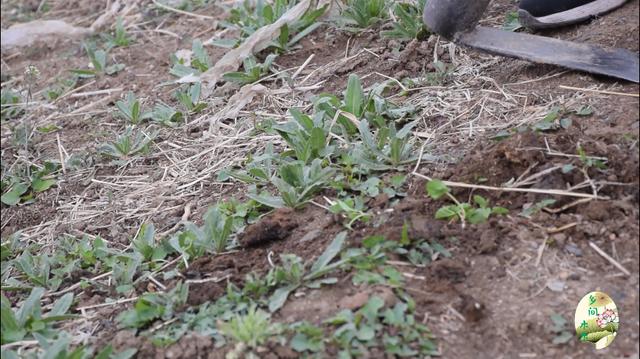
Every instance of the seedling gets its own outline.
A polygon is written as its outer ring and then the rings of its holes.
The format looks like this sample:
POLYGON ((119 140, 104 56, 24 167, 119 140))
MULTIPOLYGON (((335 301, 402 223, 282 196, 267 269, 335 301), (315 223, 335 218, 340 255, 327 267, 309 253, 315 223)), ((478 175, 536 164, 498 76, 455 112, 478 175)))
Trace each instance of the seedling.
POLYGON ((200 102, 201 90, 201 84, 202 83, 198 82, 175 92, 175 96, 182 105, 187 113, 197 113, 203 110, 208 105, 204 102, 200 102))
POLYGON ((132 92, 128 92, 124 100, 117 100, 116 105, 120 115, 133 124, 138 124, 142 122, 142 121, 151 117, 151 113, 143 111, 142 107, 139 100, 135 96, 132 92))
POLYGON ((362 118, 378 125, 383 127, 387 120, 400 120, 415 111, 413 107, 398 107, 385 100, 382 95, 388 84, 383 84, 376 87, 366 95, 359 78, 356 74, 351 74, 348 79, 347 88, 342 99, 333 95, 325 94, 320 95, 314 102, 314 108, 316 112, 323 112, 327 118, 331 123, 335 122, 335 127, 341 131, 332 130, 341 134, 347 140, 358 132, 358 126, 362 118))
POLYGON ((444 84, 455 69, 456 68, 452 64, 448 64, 441 61, 434 61, 433 65, 435 69, 434 71, 426 74, 426 79, 428 84, 435 86, 440 86, 444 84))
POLYGON ((1 91, 1 102, 0 119, 3 121, 14 118, 18 117, 24 113, 24 108, 22 104, 23 101, 20 95, 16 92, 9 89, 4 89, 4 87, 1 91))
POLYGON ((385 309, 384 299, 373 295, 364 306, 354 313, 350 310, 344 310, 324 322, 327 324, 338 327, 333 334, 331 341, 336 343, 341 350, 337 357, 345 357, 360 356, 374 347, 380 347, 387 355, 403 357, 425 357, 438 354, 436 346, 430 339, 433 337, 425 326, 417 323, 414 315, 415 305, 412 301, 400 301, 393 306, 385 309))
POLYGON ((364 120, 359 123, 358 129, 362 139, 362 143, 354 147, 353 157, 360 166, 372 170, 381 170, 398 169, 403 166, 416 161, 418 157, 410 140, 410 132, 417 122, 412 122, 405 125, 401 130, 397 131, 394 124, 390 124, 380 128, 375 132, 370 129, 368 121, 364 120))
POLYGON ((2 203, 12 206, 21 203, 32 203, 35 199, 36 194, 47 190, 56 184, 56 174, 60 168, 59 164, 48 161, 41 167, 31 166, 27 169, 21 170, 14 170, 13 174, 2 179, 0 183, 0 191, 3 193, 0 199, 2 203))
POLYGON ((388 4, 386 0, 349 0, 346 2, 346 6, 341 15, 341 19, 349 29, 355 30, 367 28, 387 18, 388 4))
POLYGON ((406 41, 413 40, 413 39, 424 40, 429 34, 422 20, 422 15, 426 0, 417 0, 416 4, 410 3, 395 3, 394 5, 393 12, 398 21, 393 23, 393 29, 389 31, 383 31, 382 35, 390 38, 394 38, 406 41))
POLYGON ((359 220, 366 222, 370 219, 370 215, 366 213, 366 208, 362 197, 355 197, 353 198, 347 198, 343 200, 339 199, 333 202, 329 209, 332 213, 341 215, 348 221, 344 224, 348 229, 352 229, 352 225, 359 220))
POLYGON ((75 69, 70 71, 81 78, 92 78, 103 74, 112 75, 124 69, 125 65, 123 64, 117 64, 107 65, 107 52, 104 50, 96 50, 91 46, 85 42, 84 46, 88 56, 90 58, 92 69, 75 69))
POLYGON ((572 124, 571 118, 564 118, 565 111, 557 106, 552 108, 548 114, 541 120, 532 126, 532 130, 541 132, 561 129, 565 129, 569 128, 572 124))
POLYGON ((175 309, 181 306, 186 302, 188 295, 188 284, 183 284, 179 281, 172 290, 166 293, 144 293, 136 302, 133 309, 121 313, 117 318, 121 325, 126 328, 141 328, 146 326, 158 319, 167 320, 171 319, 175 313, 175 309))
POLYGON ((192 258, 196 258, 208 252, 221 253, 225 251, 229 245, 229 239, 231 235, 233 227, 233 218, 226 216, 216 207, 212 207, 205 213, 203 226, 199 227, 190 222, 185 224, 185 231, 174 236, 169 240, 169 244, 177 251, 183 254, 187 259, 192 258))
POLYGON ((292 255, 283 255, 281 258, 283 265, 282 269, 274 271, 278 283, 285 285, 275 290, 269 299, 269 310, 272 312, 279 310, 285 303, 289 295, 294 291, 303 285, 310 288, 318 288, 324 284, 333 284, 337 282, 337 278, 322 278, 326 274, 339 267, 348 261, 347 259, 342 259, 336 262, 330 263, 340 252, 346 239, 346 232, 341 231, 307 271, 299 257, 292 255))
MULTIPOLYGON (((260 28, 273 23, 279 19, 282 15, 292 7, 296 5, 297 1, 287 0, 277 0, 270 2, 260 0, 254 3, 246 1, 240 6, 230 10, 230 15, 227 21, 222 22, 222 25, 226 27, 240 30, 240 39, 244 39, 248 37, 260 28)), ((281 29, 280 37, 277 43, 273 43, 277 47, 287 47, 291 46, 314 30, 319 24, 315 21, 326 12, 327 6, 319 9, 307 11, 300 19, 285 29, 281 29), (289 41, 289 36, 295 37, 289 41), (286 36, 282 34, 286 32, 286 36)), ((238 42, 238 40, 217 41, 215 44, 227 47, 234 47, 238 42)))
POLYGON ((155 227, 151 224, 143 223, 136 237, 132 242, 134 247, 138 253, 140 253, 144 261, 158 261, 163 259, 166 257, 167 253, 165 249, 155 241, 155 227))
POLYGON ((242 182, 253 184, 268 184, 275 175, 277 171, 276 164, 276 156, 273 150, 273 145, 268 142, 264 153, 252 158, 251 154, 245 166, 246 170, 237 170, 221 171, 218 176, 218 181, 226 181, 230 176, 242 182))
POLYGON ((246 350, 242 347, 245 346, 251 351, 246 357, 258 357, 254 354, 251 356, 252 351, 266 343, 270 337, 279 334, 280 330, 279 326, 271 323, 270 316, 267 312, 260 310, 254 305, 250 307, 245 315, 236 315, 229 321, 220 325, 220 330, 224 335, 233 339, 238 344, 234 351, 239 355, 246 350))
POLYGON ((130 45, 133 39, 129 35, 126 30, 124 26, 122 17, 118 17, 116 21, 114 35, 109 34, 105 34, 104 36, 107 46, 107 50, 116 47, 126 47, 130 45))
POLYGON ((153 140, 155 136, 155 132, 148 135, 141 130, 134 131, 133 127, 127 127, 122 135, 119 135, 116 141, 103 144, 98 148, 98 152, 106 156, 122 160, 129 159, 134 156, 147 153, 149 149, 149 145, 153 140))
POLYGON ((223 79, 242 85, 254 83, 258 81, 270 72, 272 64, 277 55, 270 53, 262 64, 258 64, 253 56, 245 58, 243 62, 243 72, 228 72, 223 75, 223 79))
POLYGON ((502 28, 507 31, 514 31, 514 32, 522 28, 523 27, 520 22, 519 20, 519 16, 517 12, 516 13, 515 11, 507 13, 502 28))
POLYGON ((51 337, 57 333, 53 329, 55 323, 68 319, 75 318, 75 315, 66 314, 73 301, 73 293, 68 293, 59 298, 53 305, 52 309, 44 315, 40 302, 44 293, 44 289, 39 287, 35 287, 19 309, 15 313, 11 308, 11 304, 4 294, 1 295, 0 310, 1 314, 0 319, 1 327, 0 342, 2 345, 27 339, 31 339, 39 335, 45 338, 51 337))
POLYGON ((165 126, 170 127, 175 127, 179 125, 183 120, 183 113, 168 105, 160 101, 161 102, 156 103, 150 115, 151 120, 159 123, 165 126))
POLYGON ((553 325, 551 329, 554 335, 552 342, 554 344, 564 344, 569 342, 573 337, 572 331, 567 325, 567 321, 561 315, 553 312, 550 316, 551 321, 553 325))
POLYGON ((474 204, 460 202, 450 193, 449 189, 442 181, 436 180, 432 180, 427 183, 426 188, 427 193, 432 199, 437 200, 446 195, 454 204, 441 207, 435 214, 436 219, 452 220, 459 219, 463 224, 467 221, 471 224, 477 224, 486 222, 491 215, 504 215, 508 214, 508 209, 501 207, 490 207, 488 202, 484 197, 477 195, 473 196, 474 204))
MULTIPOLYGON (((324 119, 324 114, 318 113, 312 118, 302 113, 299 110, 291 108, 290 112, 294 120, 283 124, 276 124, 273 127, 284 139, 292 150, 294 157, 307 164, 315 159, 328 157, 334 152, 334 146, 329 146, 327 139, 329 135, 330 129, 324 119)), ((283 156, 289 155, 289 151, 284 151, 283 156)))
POLYGON ((329 167, 323 168, 321 159, 314 159, 310 165, 306 165, 300 161, 282 164, 278 170, 278 176, 272 177, 270 181, 278 190, 280 196, 273 196, 266 194, 249 193, 249 197, 269 207, 278 208, 285 207, 298 208, 306 203, 316 193, 321 190, 323 185, 327 182, 334 173, 333 169, 329 167))

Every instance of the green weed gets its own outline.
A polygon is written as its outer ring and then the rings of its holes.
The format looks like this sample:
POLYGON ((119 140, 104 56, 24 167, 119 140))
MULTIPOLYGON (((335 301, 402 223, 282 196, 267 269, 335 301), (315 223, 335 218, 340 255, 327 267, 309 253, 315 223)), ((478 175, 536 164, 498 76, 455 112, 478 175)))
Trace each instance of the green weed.
POLYGON ((21 104, 23 101, 20 95, 16 92, 9 89, 2 88, 0 97, 1 101, 0 120, 4 121, 7 120, 18 117, 24 113, 24 108, 21 104))
POLYGON ((133 124, 138 124, 142 122, 142 121, 151 117, 151 113, 147 112, 144 112, 139 100, 135 96, 130 90, 126 96, 124 100, 120 100, 116 101, 116 106, 121 116, 133 124))
POLYGON ((393 29, 388 31, 383 31, 382 35, 386 37, 407 41, 415 39, 421 40, 425 40, 429 34, 429 32, 422 20, 422 16, 426 0, 417 0, 416 3, 395 3, 393 6, 393 12, 398 21, 393 23, 393 29))
POLYGON ((326 184, 334 173, 333 169, 329 167, 322 168, 322 161, 318 159, 314 159, 309 166, 300 161, 281 164, 278 169, 278 176, 271 177, 270 182, 278 189, 279 196, 274 196, 267 194, 248 193, 250 198, 260 203, 269 207, 278 208, 284 207, 297 208, 303 205, 326 184))
POLYGON ((125 65, 120 63, 109 65, 107 65, 107 53, 105 50, 97 49, 87 43, 84 44, 85 50, 91 62, 92 68, 90 69, 74 69, 70 71, 80 78, 90 78, 105 74, 108 75, 112 75, 124 69, 125 65))
POLYGON ((367 28, 387 18, 387 12, 389 5, 386 0, 347 0, 345 9, 342 11, 341 18, 342 21, 348 29, 354 30, 367 28))
POLYGON ((237 83, 241 85, 250 84, 258 81, 270 72, 272 64, 276 57, 274 54, 269 54, 263 63, 257 63, 255 58, 251 56, 244 59, 243 62, 243 71, 233 72, 228 72, 223 75, 224 79, 231 82, 237 83))
POLYGON ((103 144, 98 148, 98 152, 108 157, 123 160, 127 160, 134 156, 147 153, 149 150, 149 145, 153 140, 155 136, 155 133, 147 134, 140 130, 134 131, 133 127, 127 127, 122 135, 119 135, 115 141, 103 144))
POLYGON ((436 219, 452 220, 457 219, 464 223, 466 221, 472 224, 479 224, 487 221, 491 215, 504 215, 508 213, 508 209, 501 207, 490 207, 488 202, 484 197, 477 195, 473 196, 474 204, 460 202, 450 193, 449 189, 442 181, 436 180, 431 180, 426 185, 426 190, 428 194, 432 199, 437 200, 446 195, 454 204, 441 207, 435 214, 436 219))
POLYGON ((53 307, 46 313, 44 313, 40 303, 45 290, 39 287, 35 287, 19 309, 14 312, 11 308, 11 304, 3 293, 1 296, 1 314, 0 318, 1 328, 0 341, 3 345, 14 342, 32 338, 39 335, 45 338, 51 337, 57 333, 53 326, 58 322, 77 317, 73 315, 66 314, 70 307, 73 301, 73 293, 67 293, 54 302, 53 307))
POLYGON ((57 183, 55 175, 59 172, 60 166, 57 162, 46 161, 43 166, 37 167, 33 165, 26 167, 16 167, 13 172, 2 179, 0 183, 0 190, 2 194, 0 201, 6 205, 12 206, 21 203, 26 204, 34 202, 36 195, 49 189, 57 183))
POLYGON ((106 42, 107 51, 115 47, 127 47, 132 43, 133 39, 129 35, 124 27, 122 18, 118 17, 116 21, 115 28, 113 35, 109 34, 104 34, 103 36, 106 42))

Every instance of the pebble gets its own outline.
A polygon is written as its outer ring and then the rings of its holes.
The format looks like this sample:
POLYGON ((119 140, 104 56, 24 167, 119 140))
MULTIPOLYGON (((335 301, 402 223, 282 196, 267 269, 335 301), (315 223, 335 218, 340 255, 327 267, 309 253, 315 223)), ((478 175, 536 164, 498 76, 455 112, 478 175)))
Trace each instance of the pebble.
POLYGON ((568 252, 576 256, 577 257, 581 257, 583 253, 581 249, 579 247, 572 243, 569 243, 565 245, 564 249, 568 252))

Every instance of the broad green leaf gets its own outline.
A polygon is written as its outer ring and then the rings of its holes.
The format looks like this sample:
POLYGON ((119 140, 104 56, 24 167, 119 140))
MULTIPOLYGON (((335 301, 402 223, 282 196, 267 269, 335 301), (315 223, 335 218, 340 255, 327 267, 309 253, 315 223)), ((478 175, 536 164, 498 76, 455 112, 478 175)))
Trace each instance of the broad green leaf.
POLYGON ((47 190, 51 187, 56 184, 56 180, 54 179, 50 179, 34 178, 31 183, 31 186, 34 192, 39 193, 47 190))
POLYGON ((20 326, 24 326, 28 318, 33 314, 36 309, 40 307, 40 301, 44 293, 44 288, 40 287, 34 287, 29 296, 25 301, 22 306, 18 311, 16 317, 18 322, 20 326))
POLYGON ((280 309, 285 303, 290 293, 298 287, 297 285, 288 285, 290 286, 283 287, 276 289, 269 299, 269 309, 272 313, 280 309))
POLYGON ((318 258, 314 263, 310 269, 310 274, 305 277, 308 279, 314 279, 325 273, 323 272, 324 269, 339 253, 346 239, 347 233, 343 231, 338 234, 331 243, 325 250, 318 258))
POLYGON ((429 196, 432 198, 437 200, 449 192, 449 189, 442 181, 438 180, 430 180, 426 185, 426 190, 429 196))
POLYGON ((491 213, 491 209, 489 208, 477 208, 475 209, 471 209, 469 214, 466 219, 467 219, 469 223, 473 224, 477 224, 486 222, 488 219, 491 213))
POLYGON ((20 197, 27 192, 29 187, 25 184, 21 183, 16 183, 18 184, 14 184, 10 191, 3 194, 0 199, 1 202, 7 205, 17 205, 20 201, 20 197))
POLYGON ((64 315, 70 307, 73 301, 73 293, 67 293, 61 297, 55 302, 53 307, 46 317, 64 315))
POLYGON ((362 104, 364 95, 361 83, 359 78, 356 74, 351 74, 348 80, 347 89, 345 95, 345 110, 359 118, 362 114, 362 104))
POLYGON ((248 197, 266 206, 273 208, 280 208, 285 207, 285 204, 282 198, 268 195, 261 194, 259 195, 252 194, 248 194, 248 197))

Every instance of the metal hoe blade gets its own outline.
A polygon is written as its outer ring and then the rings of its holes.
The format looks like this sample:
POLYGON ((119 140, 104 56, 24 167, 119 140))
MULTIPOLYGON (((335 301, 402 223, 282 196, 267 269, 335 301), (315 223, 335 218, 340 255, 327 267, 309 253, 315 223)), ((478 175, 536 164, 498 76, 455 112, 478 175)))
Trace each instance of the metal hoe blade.
POLYGON ((637 55, 625 49, 607 49, 587 44, 565 41, 557 39, 526 34, 509 32, 498 29, 477 26, 474 30, 458 35, 458 41, 465 45, 485 51, 493 54, 511 57, 541 63, 556 65, 597 74, 601 74, 639 83, 639 71, 640 63, 637 55))

